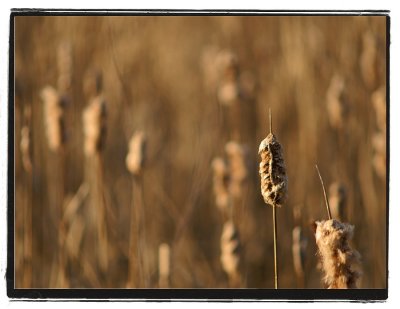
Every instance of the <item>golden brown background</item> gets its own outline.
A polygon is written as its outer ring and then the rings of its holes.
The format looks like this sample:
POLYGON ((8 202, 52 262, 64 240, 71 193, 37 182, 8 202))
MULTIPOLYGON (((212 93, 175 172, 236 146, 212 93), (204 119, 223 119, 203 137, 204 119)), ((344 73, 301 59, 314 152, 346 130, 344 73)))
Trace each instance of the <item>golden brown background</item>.
POLYGON ((232 138, 248 146, 249 174, 245 184, 245 194, 233 218, 240 231, 243 287, 273 288, 272 211, 261 199, 258 171, 258 145, 268 132, 268 107, 272 110, 274 132, 283 146, 289 184, 289 200, 278 212, 280 288, 322 288, 321 275, 317 268, 316 246, 310 225, 312 221, 326 219, 322 190, 314 166, 318 164, 326 185, 339 180, 345 185, 347 194, 346 220, 356 227, 352 244, 362 255, 363 275, 360 287, 366 288, 386 288, 386 177, 374 168, 373 135, 378 129, 372 94, 381 87, 386 87, 386 17, 358 16, 277 16, 222 17, 218 16, 43 17, 18 16, 15 21, 15 237, 16 287, 57 287, 57 267, 58 190, 62 178, 65 204, 75 195, 82 183, 92 183, 90 164, 83 154, 82 112, 88 102, 83 92, 83 81, 88 71, 94 68, 102 72, 104 96, 107 102, 107 133, 104 151, 104 193, 107 205, 108 250, 110 261, 108 271, 99 270, 92 246, 95 230, 93 220, 94 198, 91 190, 68 221, 67 230, 71 245, 65 249, 67 268, 65 287, 125 287, 127 282, 132 179, 125 165, 129 139, 134 131, 143 130, 147 137, 147 156, 143 174, 143 197, 145 217, 145 238, 143 252, 147 287, 158 287, 158 246, 165 242, 171 246, 171 287, 216 288, 227 287, 227 278, 220 265, 220 236, 224 221, 215 205, 211 160, 217 156, 224 156, 224 146, 232 138), (47 85, 57 86, 57 52, 66 43, 72 50, 72 84, 68 94, 70 99, 65 109, 67 140, 65 147, 65 176, 60 176, 58 153, 50 152, 46 140, 41 90, 47 85), (222 76, 215 79, 213 56, 227 50, 237 56, 240 82, 246 95, 229 108, 221 104, 217 95, 222 76), (301 225, 308 239, 304 287, 296 279, 292 258, 292 230, 295 226, 293 211, 296 206, 301 209, 301 225), (329 121, 327 92, 335 75, 345 82, 340 100, 345 108, 342 128, 335 128, 329 121), (31 173, 23 169, 19 145, 25 110, 30 108, 31 173))

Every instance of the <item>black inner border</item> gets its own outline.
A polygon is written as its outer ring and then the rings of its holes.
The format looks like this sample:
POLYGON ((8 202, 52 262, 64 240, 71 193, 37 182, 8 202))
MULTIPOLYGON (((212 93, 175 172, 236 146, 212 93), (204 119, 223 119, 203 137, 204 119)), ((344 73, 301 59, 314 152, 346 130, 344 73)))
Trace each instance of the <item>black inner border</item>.
POLYGON ((7 263, 6 278, 7 294, 9 298, 20 300, 26 299, 31 300, 68 300, 79 299, 83 301, 102 301, 119 300, 142 301, 198 301, 229 302, 234 301, 255 302, 276 300, 310 302, 317 300, 369 302, 383 301, 388 298, 388 288, 389 210, 390 136, 390 23, 389 10, 337 10, 333 11, 311 10, 271 10, 267 11, 259 10, 139 10, 114 9, 106 10, 85 9, 12 9, 10 15, 9 61, 8 124, 8 185, 7 190, 8 196, 7 219, 7 263), (386 16, 386 92, 387 104, 386 127, 387 131, 386 144, 387 151, 386 196, 386 289, 327 290, 321 289, 200 289, 57 289, 15 289, 14 284, 14 228, 14 183, 15 179, 14 170, 14 104, 10 104, 14 101, 14 21, 16 16, 210 16, 208 15, 219 16, 386 16))

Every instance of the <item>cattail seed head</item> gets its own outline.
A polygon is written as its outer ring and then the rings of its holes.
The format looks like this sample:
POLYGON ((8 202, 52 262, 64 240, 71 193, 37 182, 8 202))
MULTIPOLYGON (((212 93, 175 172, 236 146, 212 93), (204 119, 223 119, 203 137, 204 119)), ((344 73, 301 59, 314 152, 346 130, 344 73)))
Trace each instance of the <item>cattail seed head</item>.
POLYGON ((233 197, 238 198, 242 197, 243 186, 248 176, 248 162, 247 164, 248 151, 245 146, 239 144, 235 142, 231 141, 226 144, 225 149, 229 162, 229 173, 230 177, 229 190, 233 197))
POLYGON ((353 236, 354 226, 333 219, 324 221, 316 222, 316 226, 315 237, 322 268, 325 274, 324 281, 328 288, 342 288, 346 289, 351 288, 357 288, 357 282, 361 275, 360 268, 360 254, 349 246, 349 242, 353 236))
POLYGON ((146 143, 146 139, 145 134, 141 131, 137 131, 139 132, 134 133, 130 140, 129 145, 129 150, 128 154, 126 158, 126 165, 128 170, 134 175, 139 175, 141 172, 145 161, 146 143))
POLYGON ((170 274, 170 248, 168 244, 164 243, 159 246, 159 287, 164 288, 169 286, 170 274))
POLYGON ((327 92, 326 99, 327 108, 330 126, 335 129, 342 129, 344 125, 344 122, 347 111, 347 107, 344 98, 344 91, 345 85, 344 81, 342 77, 338 75, 334 75, 331 81, 327 92))
POLYGON ((261 161, 259 167, 259 172, 261 179, 261 192, 266 203, 272 206, 276 206, 280 207, 285 201, 287 197, 287 179, 285 166, 283 156, 283 151, 281 146, 274 135, 271 132, 261 143, 259 147, 259 154, 261 157, 261 161))
POLYGON ((344 218, 346 202, 346 190, 344 186, 340 183, 339 182, 335 182, 330 185, 329 190, 329 203, 332 213, 333 218, 335 218, 339 220, 343 220, 344 218))
POLYGON ((32 165, 30 155, 30 131, 29 126, 26 125, 22 127, 21 132, 20 151, 21 149, 22 163, 25 170, 25 171, 30 172, 32 169, 32 165))
POLYGON ((217 157, 212 161, 213 177, 213 190, 215 195, 217 207, 222 211, 227 211, 229 206, 229 187, 228 189, 229 183, 229 173, 228 168, 225 162, 222 158, 217 157))
POLYGON ((84 143, 84 152, 88 157, 92 156, 101 151, 104 146, 105 141, 106 129, 106 103, 102 96, 97 96, 91 100, 89 104, 86 108, 83 113, 83 129, 85 138, 84 143))
POLYGON ((49 148, 53 151, 59 150, 62 145, 65 141, 64 116, 64 109, 63 102, 57 90, 50 86, 46 86, 41 93, 41 97, 44 103, 44 116, 45 122, 46 132, 49 148))
POLYGON ((233 221, 229 221, 224 224, 221 239, 221 256, 220 258, 223 269, 230 277, 235 277, 239 274, 240 252, 240 247, 239 234, 234 225, 233 221))

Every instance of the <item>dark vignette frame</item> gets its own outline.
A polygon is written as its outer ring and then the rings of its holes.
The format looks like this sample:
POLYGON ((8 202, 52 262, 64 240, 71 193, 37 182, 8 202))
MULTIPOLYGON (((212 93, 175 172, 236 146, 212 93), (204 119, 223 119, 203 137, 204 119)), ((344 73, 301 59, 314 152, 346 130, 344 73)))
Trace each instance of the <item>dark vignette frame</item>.
POLYGON ((10 299, 23 300, 55 300, 107 301, 115 300, 124 301, 148 301, 161 302, 165 301, 230 302, 234 301, 247 302, 256 302, 276 300, 298 302, 311 302, 320 300, 331 301, 369 302, 384 301, 388 298, 389 202, 390 150, 390 18, 388 10, 356 10, 352 11, 340 10, 332 11, 312 10, 294 11, 272 10, 267 11, 257 10, 128 10, 99 10, 89 9, 85 10, 71 9, 12 9, 10 15, 9 59, 8 126, 8 168, 7 175, 8 179, 7 194, 8 198, 7 209, 7 263, 6 278, 7 294, 10 299), (15 179, 14 166, 14 149, 15 145, 14 132, 14 103, 14 20, 16 16, 208 16, 206 15, 225 16, 386 16, 386 102, 387 106, 386 121, 386 230, 386 289, 329 290, 319 289, 222 289, 74 289, 16 289, 14 273, 14 235, 15 225, 14 218, 15 210, 14 183, 15 179))

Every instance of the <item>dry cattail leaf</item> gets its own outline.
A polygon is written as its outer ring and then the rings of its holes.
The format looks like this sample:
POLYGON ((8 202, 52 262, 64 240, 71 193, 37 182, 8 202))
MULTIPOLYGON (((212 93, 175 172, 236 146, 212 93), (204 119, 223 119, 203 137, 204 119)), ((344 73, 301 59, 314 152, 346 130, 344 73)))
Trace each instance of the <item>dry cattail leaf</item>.
POLYGON ((32 165, 30 155, 30 130, 28 126, 23 126, 21 130, 21 136, 20 147, 22 159, 23 166, 25 170, 25 171, 30 172, 32 169, 32 165))
POLYGON ((376 39, 374 35, 370 32, 366 32, 363 36, 363 46, 362 53, 360 58, 360 62, 361 74, 365 84, 372 88, 376 82, 377 74, 377 67, 376 69, 377 61, 377 54, 376 39))
POLYGON ((169 286, 170 276, 170 248, 168 244, 164 243, 159 246, 159 287, 164 288, 168 287, 169 286))
POLYGON ((84 151, 87 156, 92 156, 99 152, 104 146, 106 130, 106 103, 102 96, 97 96, 91 100, 89 104, 86 108, 83 113, 83 129, 85 138, 84 145, 84 151))
POLYGON ((272 206, 276 206, 280 207, 285 201, 287 197, 287 188, 288 186, 285 166, 283 156, 283 149, 273 133, 269 133, 267 137, 262 141, 259 147, 259 153, 261 156, 261 161, 259 167, 259 172, 261 179, 261 192, 266 203, 272 206))
POLYGON ((221 239, 221 256, 220 258, 223 269, 228 275, 228 276, 233 278, 238 276, 239 271, 240 255, 240 246, 239 235, 232 221, 229 221, 224 224, 221 239))
POLYGON ((343 220, 344 218, 346 202, 346 190, 344 186, 339 182, 335 182, 330 185, 329 190, 329 202, 330 208, 332 212, 332 217, 337 219, 339 220, 343 220))
POLYGON ((371 98, 376 114, 376 121, 378 128, 381 132, 386 132, 386 88, 387 87, 383 86, 377 90, 373 93, 371 98))
POLYGON ((225 148, 229 161, 229 191, 233 197, 238 198, 242 197, 243 186, 248 176, 248 165, 247 163, 248 151, 245 146, 239 144, 235 142, 231 141, 226 144, 225 148))
POLYGON ((216 200, 216 204, 219 209, 226 212, 228 210, 229 204, 229 173, 227 166, 224 160, 218 157, 212 161, 212 167, 214 172, 213 175, 213 188, 216 200))
POLYGON ((353 288, 357 288, 357 282, 361 275, 360 266, 360 254, 349 246, 349 242, 353 236, 354 226, 333 219, 324 221, 316 222, 316 229, 315 236, 321 262, 322 268, 325 274, 324 280, 328 288, 340 288, 344 289, 353 288))
POLYGON ((69 43, 65 42, 60 44, 58 50, 57 58, 58 74, 58 81, 57 85, 59 90, 61 94, 65 94, 70 89, 72 81, 72 72, 73 68, 72 51, 72 47, 69 43))
POLYGON ((78 214, 76 214, 73 219, 68 230, 65 241, 65 245, 67 250, 68 255, 71 259, 75 259, 78 258, 84 233, 85 226, 83 218, 78 214))
POLYGON ((307 239, 305 237, 301 227, 297 226, 293 229, 292 234, 292 250, 294 267, 296 274, 299 278, 303 278, 304 276, 304 270, 306 254, 307 243, 307 239))
POLYGON ((46 86, 41 93, 41 97, 44 103, 44 117, 45 121, 46 133, 48 141, 49 148, 54 151, 59 150, 65 140, 64 121, 64 107, 61 99, 59 94, 56 89, 50 86, 46 86))
POLYGON ((146 137, 142 131, 137 131, 139 132, 134 133, 130 140, 129 145, 129 150, 128 154, 126 158, 126 164, 127 168, 133 175, 137 175, 141 173, 145 161, 146 141, 146 137))
POLYGON ((345 105, 344 96, 344 89, 345 85, 344 81, 342 77, 337 74, 333 76, 328 89, 326 97, 326 101, 329 120, 331 126, 336 129, 342 129, 344 125, 344 121, 346 114, 347 110, 347 106, 345 105))

